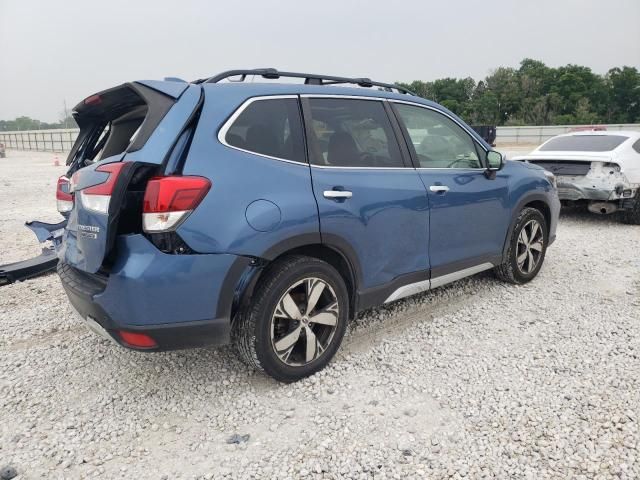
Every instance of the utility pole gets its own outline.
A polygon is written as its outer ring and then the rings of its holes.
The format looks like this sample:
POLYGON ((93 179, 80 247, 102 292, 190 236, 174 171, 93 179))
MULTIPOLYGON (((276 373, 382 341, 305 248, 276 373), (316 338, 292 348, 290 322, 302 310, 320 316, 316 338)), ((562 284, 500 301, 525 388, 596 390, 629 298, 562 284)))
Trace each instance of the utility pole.
POLYGON ((68 112, 67 108, 66 99, 63 99, 64 111, 64 127, 65 129, 69 128, 68 125, 68 112))

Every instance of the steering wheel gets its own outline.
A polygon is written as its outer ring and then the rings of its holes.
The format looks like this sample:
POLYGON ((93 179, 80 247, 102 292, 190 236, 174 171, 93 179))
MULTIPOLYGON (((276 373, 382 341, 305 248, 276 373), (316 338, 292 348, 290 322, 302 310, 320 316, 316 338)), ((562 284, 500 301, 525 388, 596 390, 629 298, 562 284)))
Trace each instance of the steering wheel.
POLYGON ((461 162, 465 162, 468 164, 470 164, 470 160, 472 159, 462 157, 464 158, 458 158, 452 162, 447 165, 447 168, 451 168, 455 165, 461 162))

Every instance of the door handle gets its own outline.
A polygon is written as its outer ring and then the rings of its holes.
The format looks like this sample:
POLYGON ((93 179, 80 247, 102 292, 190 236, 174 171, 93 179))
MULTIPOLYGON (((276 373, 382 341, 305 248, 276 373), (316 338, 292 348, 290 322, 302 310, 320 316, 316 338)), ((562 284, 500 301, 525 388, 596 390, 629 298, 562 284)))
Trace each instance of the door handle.
POLYGON ((323 196, 328 199, 345 199, 352 198, 352 194, 353 195, 351 191, 337 190, 327 190, 323 192, 323 196))
POLYGON ((433 185, 429 187, 429 188, 431 192, 442 193, 448 192, 449 191, 449 187, 444 185, 433 185))

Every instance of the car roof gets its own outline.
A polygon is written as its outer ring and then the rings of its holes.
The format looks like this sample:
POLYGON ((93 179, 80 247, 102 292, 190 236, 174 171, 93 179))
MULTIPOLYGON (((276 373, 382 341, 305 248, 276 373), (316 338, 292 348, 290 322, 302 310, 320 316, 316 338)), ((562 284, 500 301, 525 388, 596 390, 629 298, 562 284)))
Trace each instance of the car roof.
POLYGON ((412 94, 392 92, 375 86, 371 87, 354 87, 346 86, 305 84, 301 83, 266 82, 246 82, 190 83, 175 79, 157 81, 143 80, 138 82, 176 98, 189 86, 197 85, 202 87, 211 93, 230 94, 234 96, 246 99, 259 96, 282 95, 306 95, 329 96, 362 97, 378 98, 412 103, 430 107, 451 117, 463 125, 467 125, 466 129, 485 149, 490 150, 491 146, 474 130, 454 113, 437 103, 412 94))
POLYGON ((629 145, 640 139, 640 131, 622 130, 609 130, 605 131, 599 130, 597 131, 583 131, 571 132, 555 136, 548 139, 538 146, 528 155, 515 157, 519 159, 529 157, 533 155, 568 155, 577 154, 591 156, 601 156, 621 149, 625 149, 629 145), (610 150, 601 151, 583 150, 541 150, 546 144, 556 139, 566 137, 579 137, 581 136, 601 136, 599 137, 613 136, 626 137, 623 141, 610 150))

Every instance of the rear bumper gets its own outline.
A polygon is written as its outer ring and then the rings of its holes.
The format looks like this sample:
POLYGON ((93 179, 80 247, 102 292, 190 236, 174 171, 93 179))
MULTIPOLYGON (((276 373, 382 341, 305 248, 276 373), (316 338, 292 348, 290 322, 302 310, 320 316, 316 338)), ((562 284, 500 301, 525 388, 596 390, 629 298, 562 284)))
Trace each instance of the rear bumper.
POLYGON ((601 190, 590 188, 583 188, 577 185, 564 183, 558 185, 558 193, 560 200, 568 200, 572 201, 583 200, 606 201, 610 198, 612 191, 608 190, 601 190))
POLYGON ((83 319, 92 319, 114 340, 122 346, 142 350, 166 350, 226 344, 230 342, 231 318, 231 309, 243 276, 250 262, 250 258, 221 254, 195 255, 171 255, 160 252, 142 235, 130 235, 118 238, 118 258, 109 276, 87 274, 62 262, 58 264, 58 273, 71 303, 83 319), (143 333, 152 337, 158 346, 151 348, 137 348, 124 342, 118 331, 143 333))
POLYGON ((605 180, 598 178, 592 178, 588 176, 579 177, 557 176, 558 190, 558 195, 560 200, 569 201, 578 201, 583 200, 604 202, 608 201, 613 202, 623 202, 627 199, 635 196, 638 185, 626 182, 619 179, 605 180))

